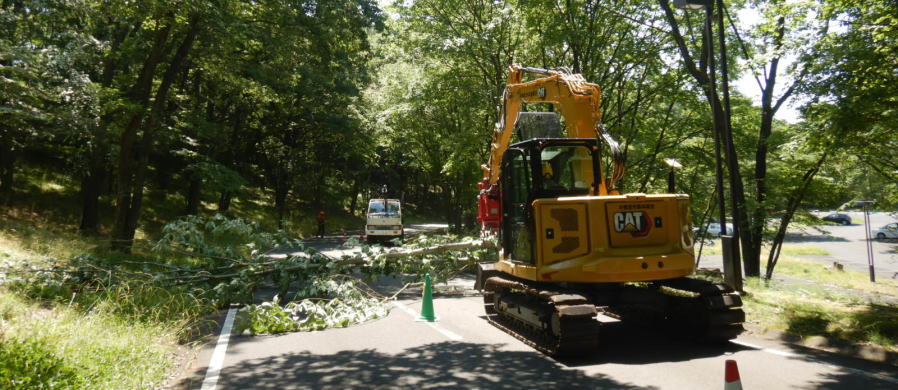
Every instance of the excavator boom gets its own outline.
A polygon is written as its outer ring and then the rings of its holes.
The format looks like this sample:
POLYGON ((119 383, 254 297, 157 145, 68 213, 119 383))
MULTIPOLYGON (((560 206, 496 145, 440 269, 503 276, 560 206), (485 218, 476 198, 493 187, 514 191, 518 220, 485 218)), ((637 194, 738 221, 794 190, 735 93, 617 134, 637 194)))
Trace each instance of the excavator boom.
POLYGON ((613 158, 612 176, 606 178, 604 172, 600 166, 600 184, 595 187, 591 195, 604 195, 616 193, 614 184, 623 176, 624 166, 620 149, 616 141, 605 132, 601 124, 601 93, 598 85, 586 81, 581 74, 572 73, 568 68, 545 69, 516 65, 512 65, 509 69, 508 81, 499 106, 499 119, 495 125, 490 145, 490 155, 487 164, 482 165, 483 178, 479 185, 481 191, 478 217, 484 231, 494 231, 498 226, 498 206, 494 200, 497 195, 497 182, 502 170, 501 160, 514 134, 523 103, 548 103, 553 105, 556 111, 564 117, 568 138, 597 138, 604 141, 613 158), (540 76, 532 81, 524 81, 524 75, 540 76))

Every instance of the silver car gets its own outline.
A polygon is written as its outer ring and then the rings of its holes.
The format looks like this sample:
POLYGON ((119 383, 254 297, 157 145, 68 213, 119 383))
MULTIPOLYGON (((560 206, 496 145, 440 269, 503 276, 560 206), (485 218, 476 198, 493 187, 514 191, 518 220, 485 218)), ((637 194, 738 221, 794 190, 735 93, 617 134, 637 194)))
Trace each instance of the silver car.
POLYGON ((898 223, 892 223, 885 225, 878 229, 874 230, 872 234, 877 239, 882 240, 888 238, 898 238, 898 223))
MULTIPOLYGON (((707 235, 715 238, 721 236, 721 227, 719 223, 715 222, 710 222, 707 227, 707 235)), ((733 230, 733 225, 730 223, 726 223, 727 234, 732 236, 733 230)), ((700 235, 701 228, 697 227, 693 229, 696 234, 700 235)))

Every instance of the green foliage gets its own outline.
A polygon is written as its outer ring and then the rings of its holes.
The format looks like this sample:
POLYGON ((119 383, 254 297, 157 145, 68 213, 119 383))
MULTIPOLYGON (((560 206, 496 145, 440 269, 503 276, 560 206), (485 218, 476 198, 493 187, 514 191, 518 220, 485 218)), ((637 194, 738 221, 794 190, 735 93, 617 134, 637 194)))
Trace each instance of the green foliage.
POLYGON ((286 246, 299 245, 299 241, 288 237, 284 232, 268 233, 260 230, 260 225, 255 222, 250 222, 237 218, 229 218, 219 213, 211 217, 187 216, 179 220, 166 224, 162 230, 162 236, 157 242, 153 250, 181 250, 196 254, 212 257, 237 258, 255 257, 263 251, 280 246, 286 246))
MULTIPOLYGON (((462 249, 421 253, 413 255, 401 254, 427 248, 438 248, 444 244, 460 241, 458 236, 442 236, 420 235, 417 239, 401 247, 388 250, 379 246, 362 246, 358 257, 344 256, 342 261, 330 266, 319 268, 317 273, 310 274, 302 283, 293 300, 281 306, 278 296, 272 301, 256 305, 247 305, 238 312, 234 330, 239 333, 246 331, 252 334, 319 330, 332 327, 343 327, 386 316, 388 310, 386 299, 362 287, 362 282, 353 278, 360 273, 366 278, 372 280, 384 275, 409 278, 413 283, 422 281, 425 273, 430 273, 436 283, 448 280, 477 261, 496 255, 491 246, 474 245, 462 249), (339 265, 343 261, 348 265, 339 265)), ((351 238, 347 245, 353 246, 358 244, 357 240, 351 238)))
POLYGON ((312 331, 335 327, 343 327, 386 316, 388 312, 388 305, 382 300, 372 298, 356 287, 353 281, 337 282, 331 279, 316 279, 311 282, 309 286, 295 295, 298 299, 281 306, 277 296, 271 301, 256 305, 247 305, 238 312, 235 322, 235 332, 239 334, 247 331, 251 334, 267 334, 300 331, 312 331))
POLYGON ((383 300, 358 287, 357 275, 373 280, 383 275, 404 276, 419 282, 425 273, 430 273, 437 282, 447 280, 477 261, 495 255, 494 251, 478 245, 430 252, 420 250, 459 241, 457 236, 420 236, 401 248, 361 246, 359 255, 334 259, 305 247, 282 232, 270 233, 262 231, 258 224, 219 216, 204 218, 192 216, 171 223, 163 229, 164 234, 154 247, 154 252, 169 256, 172 260, 138 259, 128 256, 105 253, 79 255, 68 262, 48 269, 19 270, 10 272, 7 282, 9 287, 28 296, 84 308, 145 324, 166 323, 180 337, 187 337, 193 321, 213 308, 232 302, 250 303, 255 289, 261 286, 276 286, 283 293, 292 288, 299 288, 295 300, 282 307, 276 302, 263 305, 250 305, 240 317, 239 326, 253 333, 271 333, 347 325, 386 315, 386 307, 383 300), (257 248, 276 248, 291 250, 291 255, 269 255, 257 248))
POLYGON ((0 332, 0 386, 7 389, 70 389, 81 388, 84 383, 78 368, 69 365, 53 351, 47 347, 46 341, 40 340, 22 340, 6 337, 0 332))

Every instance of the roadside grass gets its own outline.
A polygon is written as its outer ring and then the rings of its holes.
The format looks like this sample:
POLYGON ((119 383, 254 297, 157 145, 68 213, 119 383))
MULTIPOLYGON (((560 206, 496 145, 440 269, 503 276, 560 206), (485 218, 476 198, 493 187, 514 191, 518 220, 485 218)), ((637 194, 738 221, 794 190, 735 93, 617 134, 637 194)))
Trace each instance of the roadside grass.
POLYGON ((898 281, 887 279, 880 279, 875 283, 870 283, 868 274, 850 270, 838 271, 818 263, 798 258, 785 256, 780 258, 775 268, 774 276, 778 274, 785 275, 824 285, 835 286, 841 288, 858 290, 871 295, 887 295, 898 298, 898 281))
MULTIPOLYGON (((800 255, 811 256, 827 256, 831 253, 821 248, 820 248, 809 245, 793 244, 785 244, 782 249, 781 255, 802 256, 800 255)), ((767 252, 762 255, 766 256, 767 252)))
POLYGON ((99 309, 86 313, 60 305, 47 306, 30 302, 12 293, 0 291, 0 368, 0 388, 55 388, 96 389, 155 388, 161 386, 172 363, 172 349, 177 337, 167 325, 144 322, 134 322, 99 309))
POLYGON ((195 296, 189 286, 164 288, 151 281, 129 281, 112 285, 103 280, 88 280, 78 283, 42 277, 40 271, 69 262, 78 255, 87 254, 92 259, 132 265, 135 271, 150 271, 142 262, 149 261, 178 264, 190 261, 173 255, 161 260, 146 250, 148 245, 139 242, 131 256, 108 251, 105 239, 79 236, 74 227, 58 223, 37 213, 21 207, 0 208, 0 388, 128 389, 161 387, 170 371, 179 345, 191 343, 202 323, 197 319, 215 309, 210 303, 195 296))
MULTIPOLYGON (((800 256, 823 256, 830 255, 830 252, 820 248, 804 244, 785 244, 782 249, 781 255, 800 256)), ((702 255, 718 255, 722 254, 722 246, 719 239, 713 239, 713 244, 710 245, 706 243, 702 251, 702 255)), ((766 247, 762 253, 762 260, 767 257, 766 247)))
POLYGON ((894 351, 898 351, 898 324, 895 320, 898 316, 898 307, 873 303, 864 297, 819 285, 798 285, 775 280, 768 283, 755 278, 748 278, 744 287, 749 293, 743 300, 748 321, 765 328, 780 330, 803 337, 816 336, 824 336, 864 343, 876 344, 894 351))

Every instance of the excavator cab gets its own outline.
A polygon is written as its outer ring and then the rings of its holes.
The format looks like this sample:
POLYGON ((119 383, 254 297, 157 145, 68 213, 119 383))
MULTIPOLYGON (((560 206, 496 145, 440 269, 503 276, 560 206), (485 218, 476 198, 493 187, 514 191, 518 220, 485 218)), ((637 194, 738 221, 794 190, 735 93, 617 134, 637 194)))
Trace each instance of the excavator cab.
POLYGON ((599 165, 598 146, 595 139, 530 139, 510 146, 503 157, 502 176, 500 180, 502 199, 502 222, 500 232, 500 240, 505 253, 510 257, 525 263, 534 264, 533 246, 534 218, 530 205, 537 199, 591 195, 596 190, 600 172, 599 165))

